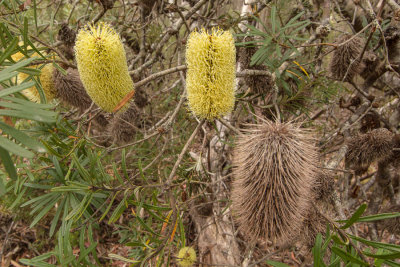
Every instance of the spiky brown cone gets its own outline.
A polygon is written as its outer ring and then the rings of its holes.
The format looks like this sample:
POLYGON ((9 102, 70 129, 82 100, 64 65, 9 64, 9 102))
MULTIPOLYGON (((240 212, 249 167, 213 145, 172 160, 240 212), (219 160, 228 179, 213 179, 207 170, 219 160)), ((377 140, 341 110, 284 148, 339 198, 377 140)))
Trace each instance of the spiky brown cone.
MULTIPOLYGON (((74 69, 70 68, 66 70, 67 74, 63 75, 60 71, 56 69, 53 73, 53 79, 54 83, 57 93, 57 97, 63 102, 74 107, 80 108, 78 109, 82 112, 91 107, 92 101, 84 88, 79 76, 79 72, 74 69)), ((98 114, 94 120, 102 126, 106 126, 108 123, 108 121, 103 114, 98 114)))
POLYGON ((238 137, 233 154, 233 186, 232 193, 233 209, 240 228, 251 239, 263 238, 281 243, 287 243, 302 224, 312 198, 312 187, 315 181, 317 170, 316 166, 318 161, 316 149, 312 144, 312 139, 306 131, 291 123, 279 123, 267 122, 261 125, 255 125, 246 130, 247 134, 238 137))
POLYGON ((135 121, 138 115, 138 111, 134 104, 132 103, 131 103, 126 111, 123 112, 116 115, 113 120, 111 127, 111 132, 115 142, 118 143, 126 143, 130 141, 131 141, 134 136, 136 131, 135 121))
MULTIPOLYGON (((264 75, 254 75, 250 76, 244 76, 244 80, 246 84, 254 93, 259 94, 264 94, 271 91, 273 82, 272 81, 272 77, 264 75)), ((238 61, 241 65, 242 69, 267 70, 266 66, 260 65, 250 66, 251 58, 257 50, 255 47, 241 47, 239 50, 239 59, 238 61)))
POLYGON ((324 235, 326 231, 326 226, 328 222, 315 208, 311 208, 308 213, 303 225, 302 230, 300 236, 300 240, 306 245, 308 249, 310 249, 314 246, 315 242, 316 236, 320 233, 324 235))
MULTIPOLYGON (((364 39, 357 37, 355 37, 343 45, 339 46, 334 52, 331 59, 330 66, 330 70, 334 79, 342 81, 346 74, 345 81, 351 81, 356 74, 361 72, 362 68, 359 60, 356 60, 361 53, 364 46, 364 39), (350 63, 354 61, 353 65, 350 63)), ((338 39, 337 43, 339 44, 344 42, 350 39, 352 37, 349 35, 343 35, 338 39)))
POLYGON ((328 199, 331 195, 334 189, 335 181, 334 181, 332 173, 326 170, 320 170, 316 178, 316 180, 313 186, 313 191, 315 200, 324 200, 328 199))
POLYGON ((393 134, 388 130, 384 128, 378 128, 380 129, 375 129, 365 134, 360 134, 353 137, 348 141, 348 151, 346 154, 346 164, 355 171, 357 175, 361 174, 366 171, 371 163, 375 161, 380 161, 390 157, 392 154, 392 142, 393 134))

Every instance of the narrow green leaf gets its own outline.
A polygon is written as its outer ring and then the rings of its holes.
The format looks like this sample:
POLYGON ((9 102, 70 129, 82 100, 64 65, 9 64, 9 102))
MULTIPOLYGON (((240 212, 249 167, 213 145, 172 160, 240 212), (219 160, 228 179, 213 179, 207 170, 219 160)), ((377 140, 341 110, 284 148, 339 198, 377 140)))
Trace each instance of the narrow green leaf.
POLYGON ((18 38, 16 37, 14 37, 11 42, 6 48, 5 50, 0 57, 0 65, 2 65, 5 59, 10 57, 11 56, 13 51, 14 51, 16 47, 18 42, 18 38))
POLYGON ((400 252, 393 253, 387 254, 373 254, 365 251, 363 252, 366 256, 379 259, 399 259, 400 257, 400 252))
POLYGON ((42 144, 41 144, 31 137, 20 131, 0 121, 0 129, 5 133, 10 135, 18 141, 27 147, 40 153, 42 153, 46 152, 46 151, 42 144))
POLYGON ((97 247, 97 242, 93 243, 88 247, 88 248, 83 251, 81 250, 78 260, 78 262, 80 262, 91 252, 97 247))
POLYGON ((39 214, 35 217, 30 225, 30 228, 34 227, 40 220, 41 219, 53 208, 55 204, 59 199, 57 196, 53 201, 48 204, 39 214))
POLYGON ((0 158, 3 164, 5 169, 9 176, 12 180, 17 180, 17 173, 13 162, 7 150, 4 149, 0 147, 0 158))
POLYGON ((49 233, 49 237, 52 237, 55 231, 57 225, 59 221, 60 216, 64 206, 66 199, 67 198, 62 198, 62 199, 59 205, 58 205, 56 213, 52 220, 49 233))
MULTIPOLYGON (((25 149, 6 138, 0 136, 0 147, 16 155, 27 158, 33 158, 34 155, 35 154, 30 151, 25 149)), ((0 114, 1 116, 1 112, 0 114)))
POLYGON ((332 252, 333 252, 340 257, 346 262, 348 261, 351 262, 364 266, 369 266, 369 264, 355 257, 342 249, 341 249, 337 247, 332 247, 332 252))
POLYGON ((8 95, 13 94, 15 93, 23 90, 33 86, 35 85, 35 82, 31 81, 29 82, 23 83, 15 86, 4 89, 0 91, 0 98, 1 98, 8 95))
POLYGON ((103 220, 110 210, 115 199, 118 194, 118 193, 119 192, 115 193, 107 207, 105 211, 102 215, 100 219, 99 218, 99 222, 101 222, 103 220))
POLYGON ((131 260, 129 259, 116 254, 111 253, 107 255, 109 256, 109 257, 114 259, 126 262, 136 264, 134 263, 139 263, 139 261, 131 260))
POLYGON ((284 263, 274 261, 270 260, 267 260, 266 263, 274 267, 290 267, 290 266, 284 263))
POLYGON ((367 207, 367 204, 364 203, 355 211, 351 218, 347 220, 346 224, 343 226, 339 228, 343 229, 346 229, 353 225, 361 216, 365 211, 367 207))

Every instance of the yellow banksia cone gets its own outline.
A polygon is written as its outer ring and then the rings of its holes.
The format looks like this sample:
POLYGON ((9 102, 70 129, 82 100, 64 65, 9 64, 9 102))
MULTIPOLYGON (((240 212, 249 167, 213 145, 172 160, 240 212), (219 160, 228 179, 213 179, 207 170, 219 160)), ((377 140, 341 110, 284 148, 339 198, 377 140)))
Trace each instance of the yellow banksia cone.
MULTIPOLYGON (((56 97, 56 91, 52 77, 53 75, 54 68, 52 64, 47 64, 41 69, 40 80, 47 101, 50 101, 56 97)), ((40 95, 38 91, 35 86, 29 88, 22 91, 22 93, 32 101, 35 102, 40 102, 40 95)), ((17 77, 18 84, 20 83, 30 76, 26 73, 20 72, 17 77)), ((22 53, 18 52, 12 56, 14 61, 19 61, 25 57, 22 53)), ((38 65, 34 65, 30 68, 38 68, 38 65)), ((36 53, 31 56, 38 56, 36 53)))
POLYGON ((187 44, 186 54, 187 70, 186 84, 188 101, 190 110, 197 116, 202 119, 212 120, 223 116, 232 111, 235 99, 235 74, 236 52, 233 37, 230 32, 217 29, 212 29, 210 34, 204 29, 199 32, 195 31, 190 34, 187 44))
POLYGON ((97 26, 89 25, 80 30, 76 38, 75 53, 79 73, 83 84, 88 94, 91 98, 99 107, 108 112, 112 112, 115 107, 120 103, 124 96, 134 89, 133 82, 128 72, 125 51, 119 36, 108 24, 101 23, 97 26))
POLYGON ((183 247, 183 249, 182 247, 178 253, 177 260, 177 262, 178 266, 183 267, 189 267, 193 266, 197 259, 196 253, 194 249, 191 247, 183 247))

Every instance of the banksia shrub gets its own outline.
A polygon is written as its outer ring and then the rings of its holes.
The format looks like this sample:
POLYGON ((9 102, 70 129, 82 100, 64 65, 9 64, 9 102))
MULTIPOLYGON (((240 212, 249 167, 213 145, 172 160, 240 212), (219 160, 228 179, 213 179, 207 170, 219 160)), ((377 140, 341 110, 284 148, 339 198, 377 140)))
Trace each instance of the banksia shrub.
POLYGON ((189 267, 193 266, 197 259, 196 253, 194 249, 191 247, 184 247, 179 250, 177 257, 177 265, 181 267, 189 267))
POLYGON ((290 241, 291 236, 296 234, 303 222, 309 206, 313 197, 312 190, 316 178, 318 161, 316 149, 312 144, 312 139, 306 131, 291 123, 267 122, 261 125, 255 125, 246 131, 248 133, 238 137, 233 154, 233 179, 232 199, 233 210, 240 228, 251 239, 263 238, 281 243, 290 241))
POLYGON ((187 44, 186 54, 187 70, 186 84, 188 101, 190 110, 197 116, 202 119, 212 120, 223 116, 230 112, 233 108, 235 99, 235 68, 236 52, 233 38, 231 32, 213 29, 210 34, 204 29, 199 32, 195 31, 190 34, 187 44))
MULTIPOLYGON (((55 98, 56 92, 52 78, 54 68, 52 64, 47 64, 41 69, 41 73, 39 77, 47 101, 50 101, 55 98)), ((40 102, 40 95, 36 87, 33 86, 29 88, 22 91, 23 94, 28 97, 31 101, 36 102, 40 102)), ((17 77, 18 84, 27 79, 29 75, 25 73, 20 72, 17 77)), ((18 61, 20 60, 25 56, 19 52, 12 56, 13 60, 18 61)), ((37 64, 30 67, 33 68, 38 68, 37 64)), ((32 55, 37 57, 37 54, 32 55)))
MULTIPOLYGON (((346 73, 347 73, 346 79, 343 81, 351 81, 355 75, 361 72, 362 68, 360 62, 361 61, 357 59, 360 55, 364 46, 364 39, 356 37, 344 44, 336 48, 332 56, 330 64, 330 70, 334 79, 341 80, 345 77, 346 73)), ((350 39, 352 37, 349 35, 344 35, 337 39, 339 40, 336 42, 339 44, 344 42, 350 39)))
POLYGON ((393 134, 388 130, 384 128, 378 128, 380 129, 375 129, 365 134, 360 134, 353 137, 348 141, 348 150, 346 154, 346 164, 351 168, 355 170, 356 174, 361 174, 368 170, 369 165, 375 161, 380 161, 386 159, 392 155, 392 142, 393 134))
POLYGON ((99 107, 108 112, 112 112, 115 107, 120 103, 124 96, 134 89, 132 80, 128 72, 125 51, 119 36, 108 24, 101 23, 96 27, 93 25, 89 25, 79 31, 76 39, 75 52, 79 74, 85 88, 88 94, 91 98, 99 107))

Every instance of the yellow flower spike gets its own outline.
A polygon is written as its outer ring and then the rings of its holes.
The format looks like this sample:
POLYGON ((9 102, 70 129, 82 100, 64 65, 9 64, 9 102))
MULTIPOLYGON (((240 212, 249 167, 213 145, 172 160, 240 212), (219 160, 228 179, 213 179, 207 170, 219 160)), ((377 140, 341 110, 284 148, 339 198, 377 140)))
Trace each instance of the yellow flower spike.
POLYGON ((210 35, 204 28, 199 32, 195 31, 190 34, 187 44, 186 55, 187 68, 186 87, 190 110, 197 116, 202 119, 212 120, 223 116, 232 111, 235 99, 235 77, 236 51, 233 37, 230 32, 213 28, 210 35))
POLYGON ((179 250, 177 257, 177 262, 178 266, 183 267, 189 267, 193 266, 197 259, 196 253, 194 249, 191 247, 184 247, 179 250))
MULTIPOLYGON (((41 70, 40 78, 39 78, 42 85, 43 91, 46 97, 46 100, 49 101, 53 100, 56 96, 56 91, 53 80, 53 72, 54 68, 52 64, 46 64, 41 70)), ((22 91, 22 93, 32 101, 35 102, 40 102, 40 95, 38 91, 35 86, 29 88, 22 91)), ((17 76, 18 83, 20 83, 26 79, 29 75, 25 73, 20 72, 17 76)), ((25 57, 22 53, 18 52, 12 56, 14 61, 19 61, 25 57)), ((34 65, 29 68, 37 68, 37 65, 34 65)), ((38 56, 36 53, 31 57, 38 56)))
POLYGON ((76 38, 75 53, 79 73, 83 84, 88 94, 91 98, 99 107, 108 112, 112 112, 124 97, 125 95, 134 90, 133 82, 128 72, 125 51, 119 36, 108 24, 101 23, 97 26, 89 25, 80 30, 76 38))

